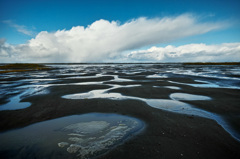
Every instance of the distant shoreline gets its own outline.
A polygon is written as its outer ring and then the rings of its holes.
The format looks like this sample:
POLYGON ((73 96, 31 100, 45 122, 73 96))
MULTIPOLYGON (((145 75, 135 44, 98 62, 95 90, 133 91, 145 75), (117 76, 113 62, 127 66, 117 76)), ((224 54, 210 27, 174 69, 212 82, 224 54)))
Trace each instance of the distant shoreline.
POLYGON ((40 70, 49 70, 50 68, 42 64, 33 64, 27 63, 29 64, 23 63, 15 63, 13 64, 6 64, 0 65, 0 74, 4 73, 17 72, 35 71, 40 70))
POLYGON ((115 64, 175 64, 192 65, 240 65, 240 62, 174 62, 170 63, 172 62, 166 63, 168 62, 164 63, 153 63, 147 62, 149 63, 0 63, 0 65, 16 64, 16 65, 33 64, 51 65, 100 65, 104 64, 108 65, 115 64))

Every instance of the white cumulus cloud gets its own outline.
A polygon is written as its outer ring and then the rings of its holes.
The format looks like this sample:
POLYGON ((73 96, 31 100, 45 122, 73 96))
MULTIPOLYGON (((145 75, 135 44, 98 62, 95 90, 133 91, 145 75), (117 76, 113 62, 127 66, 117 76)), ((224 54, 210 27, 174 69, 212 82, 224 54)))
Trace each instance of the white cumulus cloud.
POLYGON ((134 51, 130 53, 127 55, 127 59, 131 60, 132 61, 139 61, 160 62, 239 62, 240 60, 240 43, 224 43, 222 44, 215 45, 197 44, 192 44, 184 45, 177 47, 170 45, 169 45, 165 47, 151 47, 150 49, 144 50, 134 51))
MULTIPOLYGON (((80 26, 73 27, 69 30, 60 30, 53 32, 42 31, 34 38, 30 40, 25 44, 17 45, 13 46, 4 42, 0 43, 0 62, 107 62, 114 61, 125 62, 120 60, 124 57, 122 53, 128 51, 150 45, 169 42, 178 39, 186 37, 205 33, 225 27, 225 23, 217 22, 199 22, 197 18, 189 14, 186 14, 174 17, 154 18, 153 19, 143 18, 134 19, 122 24, 120 22, 116 21, 99 20, 86 27, 80 26)), ((135 58, 132 53, 129 58, 135 58)), ((154 58, 147 57, 150 59, 156 59, 154 58)))

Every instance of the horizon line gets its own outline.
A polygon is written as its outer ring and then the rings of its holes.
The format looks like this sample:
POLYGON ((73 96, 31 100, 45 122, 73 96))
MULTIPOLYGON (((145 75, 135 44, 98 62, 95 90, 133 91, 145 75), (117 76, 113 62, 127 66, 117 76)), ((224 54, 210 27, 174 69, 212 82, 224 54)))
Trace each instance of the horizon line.
POLYGON ((34 63, 28 62, 22 62, 24 63, 18 62, 13 63, 15 62, 11 63, 0 63, 0 65, 9 64, 50 64, 48 65, 56 64, 71 65, 75 65, 80 64, 78 65, 91 64, 184 64, 191 65, 212 64, 219 65, 223 64, 227 65, 231 64, 232 65, 240 65, 240 62, 128 62, 124 63, 120 62, 101 62, 103 63, 99 62, 86 62, 80 63, 82 62, 78 63, 59 62, 49 63, 43 63, 39 62, 41 63, 33 62, 34 63))

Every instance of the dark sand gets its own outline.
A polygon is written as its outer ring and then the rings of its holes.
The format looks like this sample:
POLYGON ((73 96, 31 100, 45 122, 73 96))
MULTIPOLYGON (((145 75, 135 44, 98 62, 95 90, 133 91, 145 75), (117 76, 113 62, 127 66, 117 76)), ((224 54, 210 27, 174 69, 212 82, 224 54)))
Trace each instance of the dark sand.
MULTIPOLYGON (((209 119, 193 116, 174 113, 150 107, 144 102, 136 100, 121 100, 99 99, 85 99, 74 100, 61 98, 62 95, 91 91, 89 90, 108 88, 110 86, 102 85, 68 85, 64 86, 50 86, 50 94, 32 96, 24 99, 22 102, 32 102, 31 106, 25 109, 6 111, 0 111, 0 130, 3 131, 19 128, 38 122, 61 117, 76 114, 81 114, 93 112, 114 113, 135 117, 140 119, 146 123, 146 127, 143 132, 132 138, 103 156, 99 157, 102 159, 161 159, 168 158, 209 159, 217 158, 236 159, 240 159, 240 142, 237 141, 219 125, 214 121, 209 119)), ((127 82, 116 82, 119 84, 142 84, 144 87, 128 88, 120 88, 110 92, 117 92, 126 95, 147 98, 154 98, 169 99, 169 94, 177 92, 204 95, 212 98, 212 100, 206 101, 183 101, 197 107, 226 117, 236 129, 240 129, 240 106, 240 89, 208 88, 198 88, 185 85, 170 83, 167 80, 186 83, 198 83, 189 78, 166 78, 159 81, 156 79, 146 79, 144 74, 137 76, 131 78, 139 81, 127 82), (176 90, 164 88, 154 88, 151 86, 174 86, 181 87, 181 90, 176 90)), ((95 78, 91 79, 68 79, 56 82, 59 83, 66 83, 92 81, 102 81, 112 79, 112 77, 102 77, 99 79, 95 78)), ((124 76, 120 74, 118 76, 124 78, 124 76)), ((109 81, 105 83, 117 83, 109 81)), ((50 158, 55 156, 48 156, 50 158)))

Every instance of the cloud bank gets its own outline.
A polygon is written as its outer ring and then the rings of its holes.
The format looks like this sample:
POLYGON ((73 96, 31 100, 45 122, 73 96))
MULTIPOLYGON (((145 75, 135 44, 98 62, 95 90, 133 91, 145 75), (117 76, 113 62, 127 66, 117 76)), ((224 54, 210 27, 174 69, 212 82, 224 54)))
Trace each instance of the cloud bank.
MULTIPOLYGON (((169 42, 182 38, 195 35, 202 34, 225 27, 226 25, 220 22, 199 22, 197 18, 189 14, 185 14, 176 17, 154 18, 153 19, 143 18, 134 19, 122 24, 120 22, 116 21, 99 20, 86 27, 80 26, 73 27, 69 30, 60 30, 53 32, 42 31, 34 38, 30 40, 25 44, 21 44, 15 46, 8 44, 2 40, 0 42, 0 62, 110 62, 112 61, 125 62, 127 56, 130 60, 142 60, 146 59, 151 60, 159 60, 163 62, 164 58, 156 58, 155 52, 150 52, 152 58, 148 54, 149 50, 134 52, 125 57, 123 52, 134 50, 145 46, 169 42)), ((181 58, 184 56, 174 55, 172 54, 170 59, 181 58)), ((166 57, 168 54, 156 52, 160 56, 166 57)))
POLYGON ((134 61, 139 61, 160 62, 239 62, 240 60, 240 43, 226 43, 217 45, 195 44, 192 44, 184 45, 177 47, 170 45, 169 45, 165 47, 150 47, 152 48, 146 50, 134 51, 130 53, 127 55, 127 59, 134 61))

